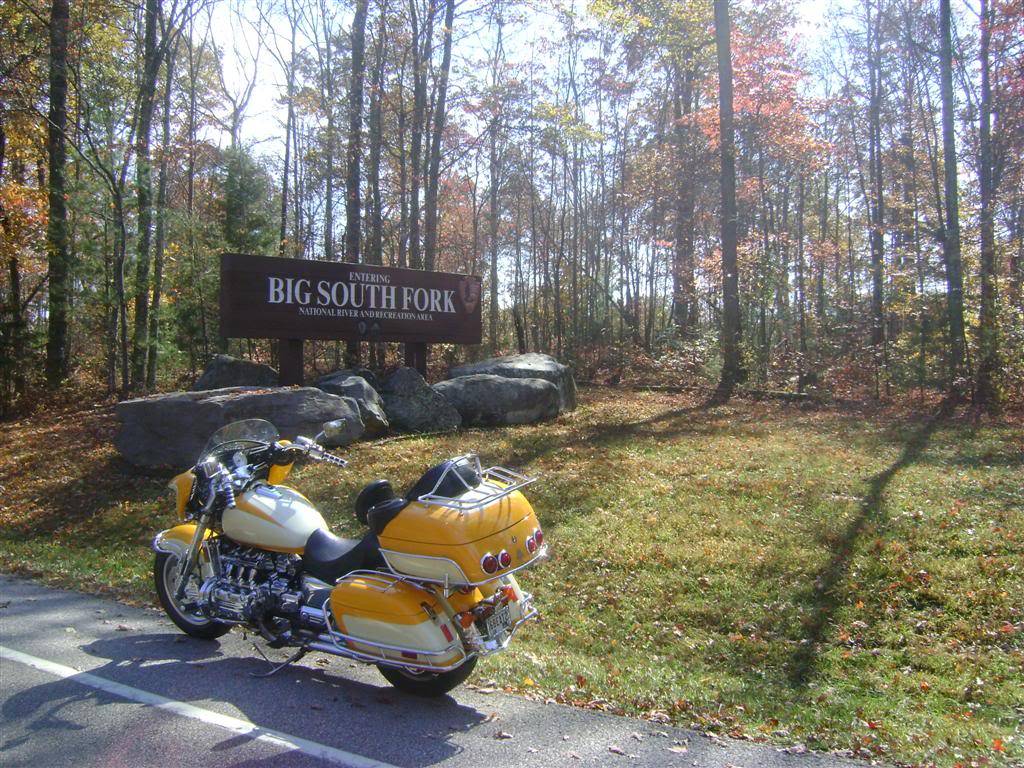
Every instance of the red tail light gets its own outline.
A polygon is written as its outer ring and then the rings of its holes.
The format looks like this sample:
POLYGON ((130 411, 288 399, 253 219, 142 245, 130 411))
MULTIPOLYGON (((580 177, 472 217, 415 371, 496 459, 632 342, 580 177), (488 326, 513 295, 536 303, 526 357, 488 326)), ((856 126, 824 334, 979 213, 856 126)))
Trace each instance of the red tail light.
POLYGON ((538 548, 543 544, 544 540, 544 535, 541 529, 538 528, 534 531, 533 538, 538 548))
POLYGON ((502 550, 498 555, 500 566, 504 569, 510 567, 512 563, 512 557, 506 550, 502 550))
POLYGON ((481 560, 481 567, 485 573, 490 574, 496 573, 499 567, 498 559, 490 553, 487 553, 481 560))
POLYGON ((450 629, 447 624, 442 624, 441 627, 442 632, 448 642, 453 642, 453 635, 450 629))
POLYGON ((535 537, 533 535, 527 539, 526 543, 526 547, 529 553, 533 554, 537 551, 538 547, 535 537))

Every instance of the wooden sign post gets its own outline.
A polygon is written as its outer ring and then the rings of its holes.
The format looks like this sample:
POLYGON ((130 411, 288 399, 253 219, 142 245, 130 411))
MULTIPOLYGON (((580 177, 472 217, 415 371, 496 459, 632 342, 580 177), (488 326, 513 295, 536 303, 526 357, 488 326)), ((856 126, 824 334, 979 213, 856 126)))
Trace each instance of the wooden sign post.
POLYGON ((226 337, 278 339, 281 385, 301 384, 303 379, 303 339, 379 342, 396 341, 405 344, 404 363, 426 375, 428 343, 480 344, 482 336, 480 277, 345 263, 296 260, 227 253, 221 255, 221 289, 220 293, 221 333, 226 337))

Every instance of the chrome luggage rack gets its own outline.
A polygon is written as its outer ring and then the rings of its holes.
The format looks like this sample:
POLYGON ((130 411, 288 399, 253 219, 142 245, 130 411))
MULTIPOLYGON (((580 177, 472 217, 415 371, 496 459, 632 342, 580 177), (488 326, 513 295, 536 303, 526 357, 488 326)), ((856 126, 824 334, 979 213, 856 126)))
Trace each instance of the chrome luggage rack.
POLYGON ((531 476, 500 466, 493 466, 483 470, 477 454, 470 453, 452 459, 450 466, 446 469, 430 491, 419 496, 418 501, 424 504, 444 507, 463 512, 467 512, 481 509, 506 497, 537 480, 539 476, 531 476), (449 476, 454 476, 466 490, 457 497, 445 496, 438 493, 439 489, 449 476), (481 480, 480 486, 471 487, 456 470, 467 465, 473 468, 481 480))

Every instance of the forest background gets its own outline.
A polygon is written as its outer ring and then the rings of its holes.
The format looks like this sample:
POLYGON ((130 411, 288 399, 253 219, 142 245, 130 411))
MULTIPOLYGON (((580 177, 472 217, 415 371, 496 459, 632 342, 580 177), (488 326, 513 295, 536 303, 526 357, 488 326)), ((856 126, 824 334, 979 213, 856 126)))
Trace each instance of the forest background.
MULTIPOLYGON (((481 349, 436 348, 435 366, 486 353, 542 350, 574 365, 581 378, 602 383, 747 384, 762 388, 879 398, 950 391, 989 408, 1024 397, 1024 5, 1018 0, 846 0, 828 5, 760 0, 732 4, 731 35, 717 46, 711 1, 614 0, 514 3, 503 0, 144 0, 138 3, 13 0, 0 8, 0 415, 18 413, 69 378, 119 396, 187 385, 214 352, 225 351, 273 363, 277 350, 267 340, 228 340, 218 335, 218 255, 224 250, 473 273, 484 276, 484 344, 481 349), (732 123, 736 215, 728 215, 722 144, 732 123), (729 123, 720 94, 722 61, 731 65, 729 123)), ((397 347, 316 343, 306 365, 321 373, 357 355, 378 368, 397 361, 397 347)))

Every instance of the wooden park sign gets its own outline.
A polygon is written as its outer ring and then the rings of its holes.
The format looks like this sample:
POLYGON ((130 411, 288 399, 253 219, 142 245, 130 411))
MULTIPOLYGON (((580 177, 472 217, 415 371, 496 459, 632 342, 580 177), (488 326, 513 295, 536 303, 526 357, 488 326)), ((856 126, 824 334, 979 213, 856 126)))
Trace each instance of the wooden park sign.
POLYGON ((480 344, 482 335, 480 277, 358 264, 263 257, 228 252, 221 255, 220 332, 227 337, 280 339, 281 384, 302 384, 302 340, 394 341, 406 344, 406 363, 425 372, 427 343, 480 344))

